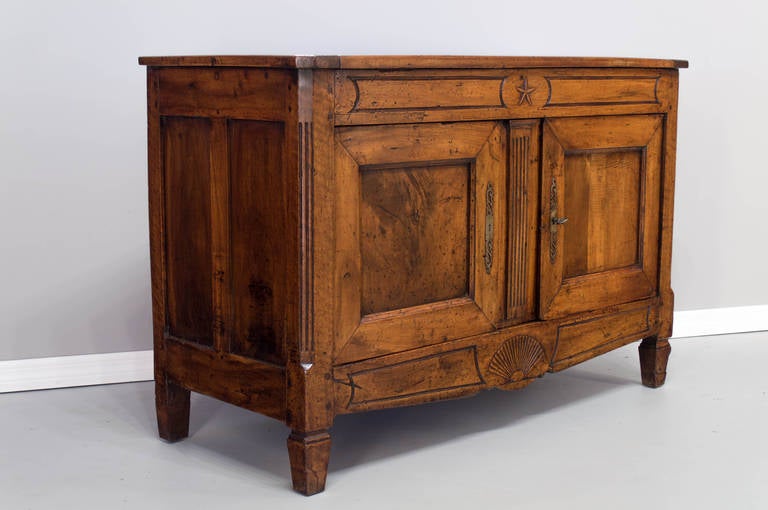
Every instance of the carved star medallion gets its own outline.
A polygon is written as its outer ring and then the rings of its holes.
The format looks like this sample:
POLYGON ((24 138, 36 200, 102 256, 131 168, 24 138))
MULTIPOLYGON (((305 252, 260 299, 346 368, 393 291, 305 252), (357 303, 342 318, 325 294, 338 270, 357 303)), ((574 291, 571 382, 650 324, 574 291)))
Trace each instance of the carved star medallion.
POLYGON ((529 87, 527 77, 523 77, 523 82, 521 86, 515 87, 520 94, 518 105, 521 105, 525 102, 530 105, 532 105, 532 94, 536 91, 536 87, 529 87))

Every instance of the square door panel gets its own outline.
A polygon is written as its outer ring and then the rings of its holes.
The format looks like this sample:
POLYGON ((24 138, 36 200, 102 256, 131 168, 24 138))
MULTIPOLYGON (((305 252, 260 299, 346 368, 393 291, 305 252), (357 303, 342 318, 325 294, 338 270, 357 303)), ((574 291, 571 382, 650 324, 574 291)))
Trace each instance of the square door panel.
POLYGON ((470 175, 469 164, 385 169, 364 169, 361 176, 360 235, 362 263, 362 293, 361 313, 365 315, 466 296, 469 292, 470 203, 469 188, 470 175))

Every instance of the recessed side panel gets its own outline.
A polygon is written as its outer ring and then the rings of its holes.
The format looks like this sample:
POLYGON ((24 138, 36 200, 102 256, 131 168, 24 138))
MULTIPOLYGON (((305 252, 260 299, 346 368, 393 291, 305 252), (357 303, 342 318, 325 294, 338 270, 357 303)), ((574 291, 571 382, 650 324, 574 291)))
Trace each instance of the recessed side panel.
POLYGON ((167 326, 172 336, 209 346, 213 343, 211 231, 210 170, 211 120, 202 118, 164 117, 161 124, 163 161, 165 185, 165 206, 167 281, 167 326))
POLYGON ((275 122, 228 120, 231 212, 231 253, 233 306, 231 352, 251 358, 280 363, 284 361, 283 340, 286 334, 286 310, 292 295, 288 282, 291 271, 295 271, 295 236, 287 234, 295 230, 294 224, 290 222, 286 204, 282 203, 286 194, 286 177, 283 171, 284 143, 284 123, 275 122))
POLYGON ((362 200, 360 207, 361 248, 363 285, 361 311, 363 315, 408 307, 465 296, 469 294, 469 267, 470 173, 468 164, 449 164, 436 166, 362 170, 361 179, 362 200))

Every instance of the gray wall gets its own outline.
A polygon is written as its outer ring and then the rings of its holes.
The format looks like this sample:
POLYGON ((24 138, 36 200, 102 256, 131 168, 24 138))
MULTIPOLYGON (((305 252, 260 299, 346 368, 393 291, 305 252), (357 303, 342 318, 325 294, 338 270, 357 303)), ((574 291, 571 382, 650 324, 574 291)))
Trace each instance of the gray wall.
POLYGON ((326 0, 317 2, 278 1, 33 1, 4 0, 0 22, 0 113, 0 267, 5 271, 0 292, 0 360, 58 355, 150 349, 151 341, 146 200, 145 74, 135 61, 138 55, 298 53, 302 54, 369 53, 436 54, 603 55, 691 59, 692 69, 682 70, 674 270, 678 310, 768 303, 765 219, 768 213, 763 191, 768 188, 764 159, 767 67, 761 65, 768 38, 755 2, 737 0, 723 4, 647 0, 640 2, 554 0, 550 2, 389 0, 380 2, 326 0))

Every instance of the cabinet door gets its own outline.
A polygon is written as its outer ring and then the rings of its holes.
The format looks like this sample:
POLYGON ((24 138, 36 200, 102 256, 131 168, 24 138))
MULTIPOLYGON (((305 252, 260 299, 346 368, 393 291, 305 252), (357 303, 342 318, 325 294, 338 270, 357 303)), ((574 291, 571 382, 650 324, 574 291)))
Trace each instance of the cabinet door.
POLYGON ((657 294, 660 181, 662 158, 663 116, 657 115, 547 119, 543 126, 542 149, 542 219, 540 261, 541 274, 540 315, 544 318, 552 318, 646 298, 657 294))
POLYGON ((335 258, 337 318, 336 361, 341 363, 409 349, 492 330, 494 323, 503 319, 506 214, 506 127, 497 121, 460 123, 350 127, 336 129, 335 166, 336 251, 335 258))

